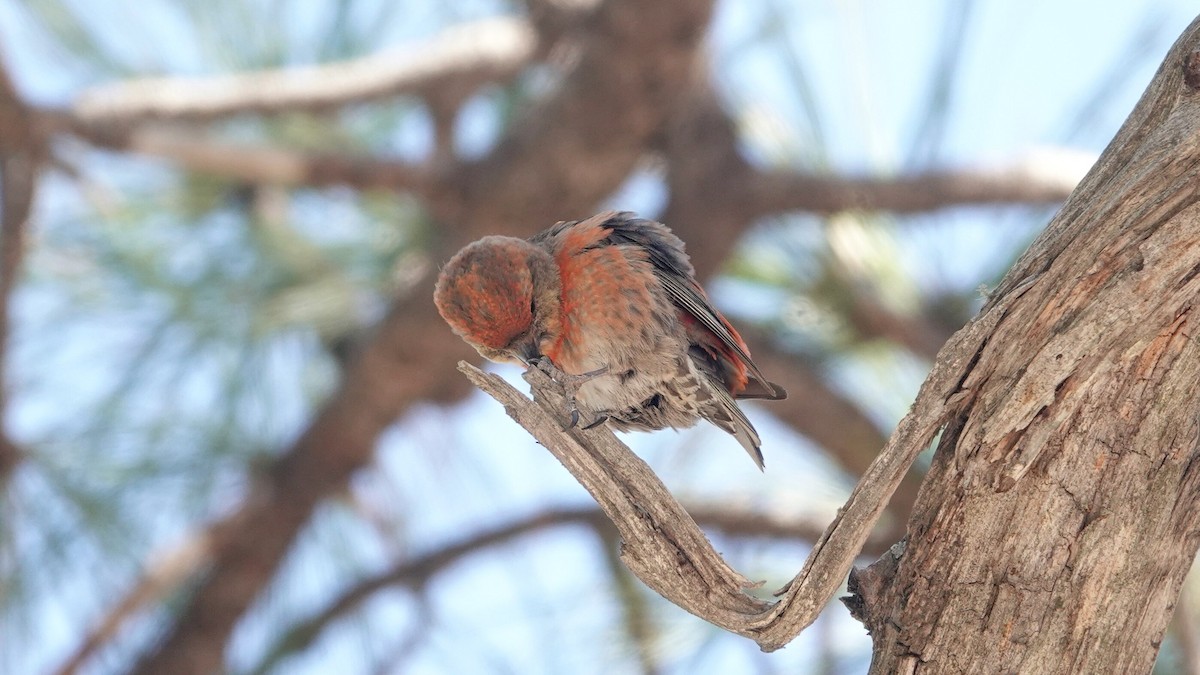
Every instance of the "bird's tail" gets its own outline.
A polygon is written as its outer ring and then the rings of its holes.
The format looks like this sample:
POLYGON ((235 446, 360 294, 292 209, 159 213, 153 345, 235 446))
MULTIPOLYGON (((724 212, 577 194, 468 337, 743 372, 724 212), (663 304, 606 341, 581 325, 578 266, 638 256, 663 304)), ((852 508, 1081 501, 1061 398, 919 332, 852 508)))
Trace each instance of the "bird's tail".
POLYGON ((703 411, 701 415, 711 423, 734 436, 747 452, 760 470, 764 470, 764 462, 760 447, 761 440, 756 430, 722 384, 710 378, 709 388, 714 396, 714 405, 703 411))

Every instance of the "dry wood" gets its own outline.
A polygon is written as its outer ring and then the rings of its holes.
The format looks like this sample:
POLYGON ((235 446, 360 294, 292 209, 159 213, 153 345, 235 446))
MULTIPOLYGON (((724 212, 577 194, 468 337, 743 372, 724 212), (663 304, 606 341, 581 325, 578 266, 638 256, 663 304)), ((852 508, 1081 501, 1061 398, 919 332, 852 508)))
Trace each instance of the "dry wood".
MULTIPOLYGON (((462 88, 462 82, 507 78, 530 53, 526 42, 513 41, 498 72, 465 50, 463 60, 445 59, 443 68, 427 71, 394 69, 392 82, 356 80, 358 88, 329 89, 323 85, 336 69, 307 71, 315 90, 245 87, 257 77, 274 78, 278 73, 219 80, 245 96, 218 94, 214 102, 173 87, 164 99, 117 87, 104 105, 83 101, 66 116, 38 110, 39 124, 58 133, 70 129, 98 145, 170 157, 185 167, 222 171, 246 180, 381 186, 430 193, 427 204, 439 224, 446 251, 485 232, 521 233, 572 213, 582 213, 614 189, 661 132, 664 119, 676 112, 676 95, 695 66, 696 38, 708 18, 709 2, 664 3, 660 12, 649 12, 639 3, 609 2, 589 21, 562 89, 524 115, 490 156, 478 162, 458 161, 436 175, 394 161, 290 154, 278 149, 233 148, 139 133, 113 133, 109 127, 133 127, 158 119, 204 120, 249 111, 268 112, 294 106, 317 109, 402 92, 431 96, 437 87, 462 88), (641 40, 633 27, 646 29, 641 40)), ((458 357, 424 297, 400 299, 350 368, 345 383, 299 441, 287 450, 236 515, 220 527, 224 542, 177 624, 139 665, 141 672, 209 672, 218 668, 233 625, 268 579, 318 500, 343 486, 350 473, 368 462, 375 437, 401 411, 416 400, 456 398, 464 388, 440 375, 458 357)), ((931 175, 927 183, 885 181, 877 192, 874 182, 829 183, 778 175, 765 183, 757 172, 740 181, 727 172, 712 194, 739 194, 734 212, 694 220, 707 239, 737 236, 754 218, 777 209, 936 208, 957 200, 1057 199, 1066 189, 1056 180, 1046 186, 1017 184, 1008 173, 966 176, 968 185, 955 173, 931 175), (931 188, 938 200, 912 202, 915 187, 931 188)), ((860 526, 879 512, 894 477, 940 424, 940 406, 909 421, 910 433, 891 445, 900 455, 886 458, 871 475, 884 478, 877 488, 863 491, 835 527, 851 537, 832 536, 818 548, 819 559, 790 589, 835 588, 865 534, 860 526)), ((797 601, 791 592, 754 627, 770 645, 795 627, 796 617, 812 615, 813 599, 797 601)), ((713 270, 728 242, 690 237, 699 268, 713 270)), ((975 353, 983 332, 968 334, 963 353, 975 353)), ((842 445, 853 445, 862 435, 842 427, 842 445)), ((927 396, 934 400, 952 384, 949 376, 927 396)), ((698 165, 697 155, 679 155, 678 165, 698 165)), ((698 153, 708 145, 691 143, 698 153)))
POLYGON ((744 594, 746 579, 728 567, 644 463, 603 430, 563 430, 562 399, 540 373, 529 374, 539 408, 499 380, 461 363, 461 367, 560 459, 612 518, 625 540, 624 560, 648 585, 690 612, 757 641, 765 651, 784 646, 812 621, 838 587, 891 494, 919 451, 943 430, 934 464, 910 524, 908 540, 854 579, 853 609, 873 633, 877 647, 871 672, 1147 672, 1153 663, 1182 581, 1200 542, 1200 463, 1196 462, 1200 431, 1200 349, 1192 338, 1190 314, 1200 286, 1200 30, 1199 19, 1179 39, 1127 123, 1064 208, 1010 272, 981 314, 943 347, 913 406, 778 602, 769 606, 744 594))
POLYGON ((755 640, 767 652, 783 647, 812 622, 837 591, 891 496, 916 456, 928 444, 941 425, 947 403, 970 364, 955 355, 973 354, 1003 315, 1003 311, 990 313, 962 330, 948 343, 949 355, 937 363, 918 396, 917 402, 856 486, 846 504, 815 545, 803 568, 791 582, 777 593, 781 600, 769 605, 742 592, 752 583, 726 565, 693 521, 647 465, 605 429, 566 429, 566 406, 558 386, 536 370, 525 374, 534 391, 537 406, 501 379, 460 361, 459 368, 479 387, 505 405, 506 412, 550 450, 591 494, 617 527, 624 541, 623 560, 646 584, 677 605, 714 624, 755 640))
POLYGON ((750 636, 744 617, 762 613, 769 605, 746 594, 742 590, 756 585, 728 566, 688 514, 650 469, 605 427, 564 429, 568 426, 567 405, 560 387, 536 368, 524 374, 533 389, 536 404, 496 375, 488 374, 464 361, 458 367, 475 384, 503 404, 507 413, 545 446, 585 487, 616 526, 623 539, 621 557, 627 566, 650 587, 681 607, 724 628, 750 636))
POLYGON ((876 641, 872 673, 1149 673, 1200 539, 1200 419, 1200 356, 1192 314, 1200 288, 1200 97, 1193 74, 1200 70, 1200 18, 1177 41, 1127 123, 1055 219, 1010 272, 982 316, 1004 313, 963 370, 934 462, 917 501, 903 552, 857 574, 857 608, 876 641))

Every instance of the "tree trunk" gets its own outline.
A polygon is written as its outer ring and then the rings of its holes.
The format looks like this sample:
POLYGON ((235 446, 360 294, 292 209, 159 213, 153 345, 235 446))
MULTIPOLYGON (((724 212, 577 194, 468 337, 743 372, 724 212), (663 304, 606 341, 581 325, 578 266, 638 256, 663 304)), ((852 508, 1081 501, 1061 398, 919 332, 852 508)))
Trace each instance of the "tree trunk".
POLYGON ((1181 585, 1197 551, 1200 517, 1200 347, 1195 338, 1200 315, 1192 318, 1200 283, 1200 18, 1180 38, 1120 133, 1050 225, 1009 273, 983 311, 1005 312, 963 375, 931 469, 918 497, 905 543, 880 562, 852 575, 853 607, 872 633, 875 650, 871 673, 1141 673, 1150 672, 1181 585))

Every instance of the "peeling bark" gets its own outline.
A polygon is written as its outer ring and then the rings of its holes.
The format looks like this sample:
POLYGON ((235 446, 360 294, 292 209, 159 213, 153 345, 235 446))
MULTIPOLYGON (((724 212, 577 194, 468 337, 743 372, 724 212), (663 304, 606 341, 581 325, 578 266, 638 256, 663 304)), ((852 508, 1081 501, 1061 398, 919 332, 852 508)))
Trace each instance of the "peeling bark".
POLYGON ((963 369, 932 466, 915 505, 903 551, 855 575, 855 604, 876 645, 871 673, 1149 673, 1200 539, 1200 347, 1194 337, 1200 317, 1192 316, 1200 293, 1200 94, 1188 75, 1200 49, 1200 20, 1196 20, 1175 45, 1125 126, 1055 219, 1004 280, 983 316, 1005 305, 1002 316, 963 369))

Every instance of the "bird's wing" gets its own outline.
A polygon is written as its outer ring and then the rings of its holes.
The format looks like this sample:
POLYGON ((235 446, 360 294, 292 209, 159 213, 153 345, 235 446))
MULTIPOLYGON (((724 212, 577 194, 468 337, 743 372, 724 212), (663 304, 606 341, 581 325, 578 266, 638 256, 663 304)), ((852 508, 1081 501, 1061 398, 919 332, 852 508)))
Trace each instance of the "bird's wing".
POLYGON ((749 377, 744 390, 737 394, 742 398, 763 398, 776 400, 787 397, 783 388, 768 381, 751 359, 748 348, 729 322, 714 309, 703 290, 694 280, 694 269, 685 255, 683 242, 660 223, 651 220, 636 218, 631 212, 610 212, 594 218, 606 217, 604 224, 611 232, 602 242, 617 245, 634 245, 645 251, 656 273, 672 302, 721 343, 729 352, 728 356, 738 361, 748 371, 749 377))
POLYGON ((733 435, 760 469, 764 470, 764 463, 760 437, 748 419, 727 391, 722 383, 713 378, 708 388, 717 400, 717 405, 702 412, 702 416, 717 427, 733 435))

